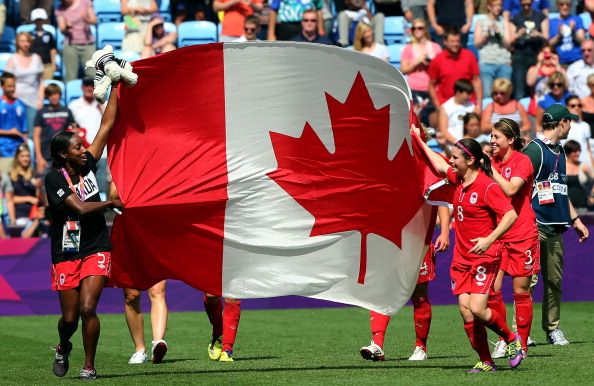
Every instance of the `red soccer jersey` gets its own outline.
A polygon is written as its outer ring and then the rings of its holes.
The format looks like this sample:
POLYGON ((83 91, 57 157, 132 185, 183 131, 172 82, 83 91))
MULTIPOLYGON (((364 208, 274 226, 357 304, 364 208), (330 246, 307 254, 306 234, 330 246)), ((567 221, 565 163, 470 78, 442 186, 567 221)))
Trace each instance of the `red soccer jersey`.
MULTIPOLYGON (((446 49, 438 54, 431 62, 428 68, 428 72, 429 78, 436 81, 436 92, 439 103, 443 103, 454 95, 454 83, 459 79, 465 79, 472 81, 473 77, 479 75, 479 69, 477 59, 470 50, 462 48, 458 56, 454 58, 446 49)), ((471 98, 474 102, 477 99, 474 93, 471 98)))
POLYGON ((512 205, 518 215, 518 219, 506 233, 502 239, 506 241, 519 241, 532 238, 537 235, 536 218, 531 205, 531 196, 534 178, 533 173, 533 167, 529 157, 522 153, 517 151, 513 151, 511 157, 505 162, 499 162, 493 159, 492 163, 494 168, 509 182, 513 177, 518 177, 524 180, 525 182, 521 189, 511 198, 512 205))
POLYGON ((455 238, 454 261, 472 265, 481 262, 491 262, 499 258, 498 252, 501 244, 495 241, 483 255, 469 253, 476 243, 471 240, 481 237, 486 237, 495 229, 502 216, 513 208, 509 199, 505 195, 499 185, 480 170, 474 182, 463 188, 461 178, 450 168, 448 172, 448 180, 457 187, 454 196, 454 217, 456 222, 455 231, 455 238))

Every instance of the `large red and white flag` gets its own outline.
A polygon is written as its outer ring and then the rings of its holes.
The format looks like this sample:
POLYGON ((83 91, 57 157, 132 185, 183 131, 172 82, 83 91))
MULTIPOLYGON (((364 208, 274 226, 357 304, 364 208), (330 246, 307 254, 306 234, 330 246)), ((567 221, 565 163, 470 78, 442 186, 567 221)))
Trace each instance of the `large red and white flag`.
POLYGON ((125 209, 113 227, 113 280, 119 286, 146 288, 164 278, 178 279, 209 293, 238 298, 251 298, 301 295, 362 306, 386 314, 395 313, 408 299, 416 283, 432 211, 422 200, 426 182, 424 162, 414 157, 409 130, 409 89, 401 73, 390 65, 368 55, 333 47, 299 43, 225 43, 190 47, 133 63, 140 80, 134 88, 121 87, 117 122, 109 142, 109 164, 125 209))

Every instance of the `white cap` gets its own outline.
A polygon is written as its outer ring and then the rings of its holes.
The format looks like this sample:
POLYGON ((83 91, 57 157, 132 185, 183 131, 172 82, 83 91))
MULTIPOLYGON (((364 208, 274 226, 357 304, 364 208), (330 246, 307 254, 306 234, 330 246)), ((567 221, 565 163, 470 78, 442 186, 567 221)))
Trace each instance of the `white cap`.
POLYGON ((31 13, 31 20, 34 21, 39 19, 43 20, 47 20, 48 18, 48 16, 46 10, 42 8, 35 8, 37 9, 33 9, 31 13))

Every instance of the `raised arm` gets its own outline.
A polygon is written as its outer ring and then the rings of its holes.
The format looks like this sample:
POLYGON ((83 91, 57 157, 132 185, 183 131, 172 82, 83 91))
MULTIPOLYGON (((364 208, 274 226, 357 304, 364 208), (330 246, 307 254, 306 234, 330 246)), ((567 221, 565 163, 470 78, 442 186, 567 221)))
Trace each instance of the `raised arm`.
MULTIPOLYGON (((450 166, 446 160, 440 155, 436 153, 425 143, 421 139, 419 141, 422 145, 424 151, 427 156, 437 171, 439 171, 445 177, 450 166)), ((411 135, 419 136, 419 131, 420 129, 413 126, 411 129, 411 135)))
POLYGON ((89 146, 88 151, 92 154, 95 159, 99 159, 106 145, 109 135, 114 124, 117 112, 118 96, 117 86, 112 86, 111 93, 106 110, 103 114, 99 130, 92 144, 89 146))

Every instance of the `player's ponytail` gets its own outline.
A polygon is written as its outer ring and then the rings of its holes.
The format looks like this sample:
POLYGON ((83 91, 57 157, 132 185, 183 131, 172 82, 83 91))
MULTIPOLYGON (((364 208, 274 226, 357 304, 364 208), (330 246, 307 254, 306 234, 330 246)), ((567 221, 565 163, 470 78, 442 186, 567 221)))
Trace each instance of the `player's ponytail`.
POLYGON ((482 151, 482 147, 476 140, 468 138, 464 138, 459 141, 455 144, 461 151, 465 159, 469 160, 474 158, 475 162, 473 168, 479 168, 483 170, 489 177, 493 177, 492 176, 491 164, 489 156, 482 151))

